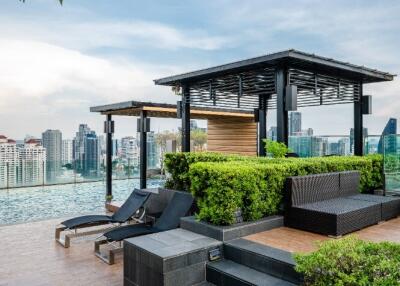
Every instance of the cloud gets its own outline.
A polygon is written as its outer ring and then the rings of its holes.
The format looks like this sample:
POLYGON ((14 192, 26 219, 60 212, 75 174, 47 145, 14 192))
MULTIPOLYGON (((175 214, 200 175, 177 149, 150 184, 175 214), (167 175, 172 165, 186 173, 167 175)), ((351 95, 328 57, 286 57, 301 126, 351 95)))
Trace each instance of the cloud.
MULTIPOLYGON (((0 61, 2 65, 0 72, 0 130, 13 138, 20 138, 27 133, 38 135, 47 128, 62 129, 68 139, 80 123, 85 122, 90 124, 100 131, 102 118, 88 111, 91 106, 130 100, 165 102, 174 103, 176 99, 167 87, 154 86, 153 79, 158 77, 176 72, 176 68, 160 65, 155 66, 138 62, 107 59, 96 56, 88 55, 78 51, 36 41, 14 40, 4 40, 0 41, 0 61)), ((125 124, 121 131, 128 130, 131 135, 134 129, 132 124, 125 124)))
POLYGON ((165 24, 156 22, 135 20, 117 21, 82 21, 74 22, 52 21, 38 22, 21 20, 16 23, 14 19, 6 19, 2 23, 2 28, 0 28, 0 34, 7 38, 21 39, 21 38, 39 41, 43 41, 64 47, 68 47, 83 50, 93 49, 101 47, 123 48, 148 47, 156 49, 175 50, 186 48, 209 51, 220 49, 227 46, 231 41, 230 37, 219 35, 218 36, 210 35, 207 31, 200 29, 178 29, 172 26, 165 24), (49 22, 51 26, 60 28, 53 29, 49 29, 49 22))
MULTIPOLYGON (((0 30, 0 129, 9 130, 10 126, 21 129, 20 133, 32 133, 31 128, 47 128, 50 124, 68 129, 71 119, 90 122, 88 106, 132 99, 173 103, 176 99, 167 87, 154 86, 152 80, 163 76, 285 49, 293 48, 396 73, 400 70, 400 62, 397 56, 400 39, 397 34, 400 27, 400 2, 360 1, 299 1, 281 2, 260 0, 250 1, 223 1, 201 2, 180 7, 180 11, 176 14, 166 6, 160 17, 155 16, 139 5, 140 14, 124 14, 121 7, 103 2, 82 12, 84 5, 72 3, 52 11, 47 4, 42 6, 44 11, 28 10, 28 5, 23 6, 28 15, 20 15, 20 8, 14 15, 12 9, 3 9, 0 30), (5 121, 8 115, 13 115, 15 123, 10 124, 5 121), (103 9, 108 5, 114 6, 106 14, 103 9), (156 17, 164 22, 148 21, 156 17), (191 15, 193 8, 199 15, 191 15), (26 126, 27 119, 31 122, 30 126, 26 126)), ((365 93, 373 95, 373 115, 366 118, 367 126, 379 132, 389 116, 398 117, 400 89, 399 78, 391 83, 365 85, 365 93)), ((313 120, 312 127, 327 134, 332 128, 326 123, 313 120)), ((341 113, 326 109, 326 116, 334 118, 341 113)), ((338 124, 347 134, 348 124, 338 124)))
POLYGON ((41 42, 10 40, 0 40, 0 60, 2 67, 0 71, 0 98, 9 99, 15 97, 46 97, 52 94, 63 92, 67 90, 78 91, 83 95, 88 94, 94 94, 101 99, 112 99, 117 100, 129 97, 146 97, 148 93, 147 88, 153 86, 152 79, 155 74, 162 72, 162 70, 154 71, 144 65, 137 66, 133 63, 126 64, 83 54, 79 51, 67 49, 41 42))

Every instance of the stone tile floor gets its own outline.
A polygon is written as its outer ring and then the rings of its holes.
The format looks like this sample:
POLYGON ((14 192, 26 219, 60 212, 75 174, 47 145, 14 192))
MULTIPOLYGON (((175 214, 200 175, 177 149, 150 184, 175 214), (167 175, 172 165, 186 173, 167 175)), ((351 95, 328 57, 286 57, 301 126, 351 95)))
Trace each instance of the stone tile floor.
POLYGON ((38 285, 72 285, 76 286, 81 285, 105 285, 110 286, 119 285, 123 285, 123 266, 121 258, 116 259, 116 264, 111 266, 108 265, 99 260, 93 253, 93 236, 84 239, 80 238, 72 241, 72 245, 69 249, 65 249, 57 244, 54 240, 54 230, 56 225, 64 219, 54 219, 50 220, 5 226, 0 226, 0 286, 25 285, 35 286, 38 285))

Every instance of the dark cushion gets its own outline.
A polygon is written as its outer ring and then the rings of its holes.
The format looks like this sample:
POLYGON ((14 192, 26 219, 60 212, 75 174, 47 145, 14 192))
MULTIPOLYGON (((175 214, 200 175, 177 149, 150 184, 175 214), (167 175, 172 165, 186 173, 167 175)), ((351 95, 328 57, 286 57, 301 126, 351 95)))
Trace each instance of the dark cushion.
POLYGON ((389 219, 397 217, 400 213, 400 198, 398 197, 392 197, 375 195, 367 194, 356 194, 358 195, 349 196, 348 199, 367 201, 380 203, 381 205, 381 219, 384 220, 389 220, 389 219))
POLYGON ((340 196, 346 196, 359 194, 360 178, 360 172, 358 171, 345 171, 339 173, 340 185, 340 196))
POLYGON ((153 228, 147 225, 143 224, 137 224, 135 225, 130 225, 119 227, 110 231, 104 233, 103 236, 107 238, 108 241, 120 241, 127 238, 134 237, 147 234, 153 233, 156 231, 153 228))
POLYGON ((291 177, 287 178, 287 185, 289 192, 290 201, 289 204, 294 206, 317 202, 319 201, 328 200, 339 196, 339 173, 327 173, 325 174, 320 174, 303 176, 291 177))
POLYGON ((368 194, 355 194, 357 195, 348 196, 349 199, 361 200, 366 201, 383 203, 397 201, 400 203, 400 197, 392 197, 376 195, 368 194))
POLYGON ((295 207, 308 210, 317 211, 324 213, 332 214, 337 215, 354 211, 361 209, 370 207, 371 206, 380 205, 380 203, 367 201, 350 199, 346 198, 337 198, 313 203, 301 205, 295 207))
POLYGON ((80 226, 94 224, 92 225, 103 223, 114 222, 112 218, 112 217, 104 215, 85 215, 87 216, 82 216, 70 219, 62 222, 61 224, 70 229, 72 229, 80 226))

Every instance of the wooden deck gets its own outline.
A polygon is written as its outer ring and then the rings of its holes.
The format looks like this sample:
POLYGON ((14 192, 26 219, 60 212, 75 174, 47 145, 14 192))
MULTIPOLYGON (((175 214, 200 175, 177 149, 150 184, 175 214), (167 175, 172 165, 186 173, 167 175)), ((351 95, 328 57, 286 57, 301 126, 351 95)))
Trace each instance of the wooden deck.
MULTIPOLYGON (((319 241, 323 241, 329 239, 333 239, 326 236, 312 233, 291 228, 283 227, 255 234, 245 237, 246 239, 273 247, 285 250, 291 252, 310 252, 317 249, 316 243, 319 241)), ((400 243, 400 217, 360 230, 354 233, 356 235, 360 238, 366 240, 378 242, 381 241, 390 241, 400 243)))
POLYGON ((69 249, 65 249, 56 244, 54 240, 54 228, 62 219, 52 220, 7 226, 0 226, 0 286, 23 285, 35 286, 38 285, 100 285, 105 285, 109 286, 118 285, 123 285, 122 260, 119 256, 115 265, 110 266, 104 263, 94 256, 93 251, 93 241, 81 238, 72 241, 72 245, 69 249))

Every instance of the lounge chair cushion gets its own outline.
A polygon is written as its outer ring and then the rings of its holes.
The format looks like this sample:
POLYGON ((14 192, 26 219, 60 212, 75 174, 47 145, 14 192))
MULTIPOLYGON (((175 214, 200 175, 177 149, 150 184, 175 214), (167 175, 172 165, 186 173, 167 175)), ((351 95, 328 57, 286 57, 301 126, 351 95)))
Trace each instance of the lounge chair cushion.
POLYGON ((137 189, 135 189, 121 207, 115 212, 113 216, 99 215, 91 215, 76 217, 65 221, 61 223, 68 228, 72 229, 83 226, 97 225, 101 224, 112 223, 123 223, 127 221, 142 207, 149 197, 151 193, 141 191, 137 189))
POLYGON ((112 217, 113 219, 114 220, 118 222, 123 223, 127 221, 132 217, 133 217, 138 210, 142 207, 148 199, 150 195, 150 193, 149 192, 145 192, 138 189, 135 189, 130 195, 121 207, 116 211, 112 217))
POLYGON ((104 215, 85 215, 87 216, 82 216, 70 219, 62 222, 61 224, 70 229, 73 229, 79 226, 88 225, 93 224, 93 225, 101 223, 113 222, 113 221, 112 217, 104 215))
POLYGON ((185 216, 190 209, 193 203, 194 197, 189 193, 176 191, 165 209, 160 217, 153 226, 148 226, 144 224, 131 225, 120 227, 105 233, 104 235, 108 241, 120 241, 127 238, 153 233, 160 232, 176 228, 178 227, 180 222, 180 218, 185 216))
POLYGON ((145 224, 138 224, 134 225, 130 225, 119 227, 116 229, 107 232, 102 235, 109 241, 120 241, 126 238, 134 237, 138 236, 153 233, 158 231, 154 229, 154 228, 145 224))

